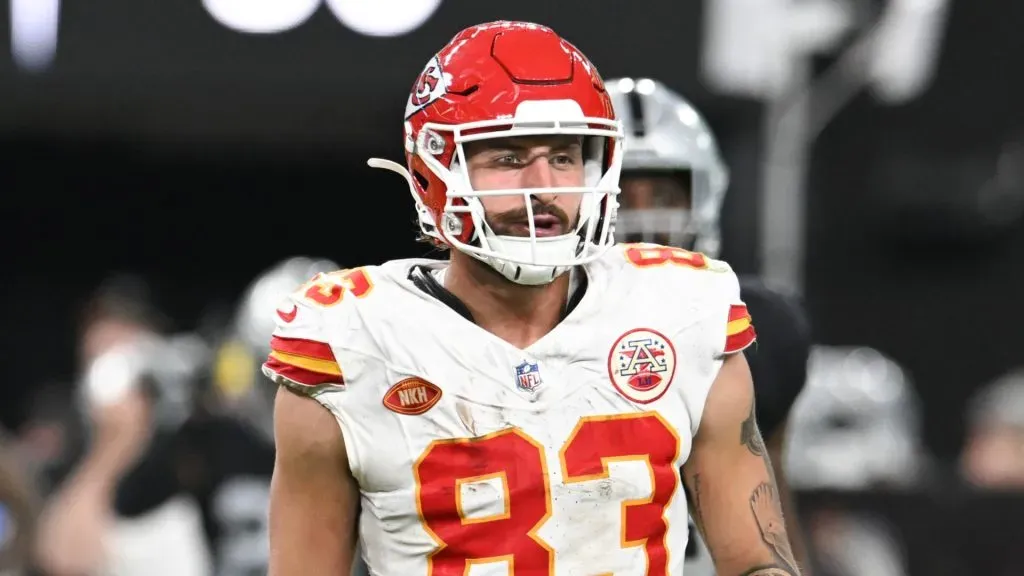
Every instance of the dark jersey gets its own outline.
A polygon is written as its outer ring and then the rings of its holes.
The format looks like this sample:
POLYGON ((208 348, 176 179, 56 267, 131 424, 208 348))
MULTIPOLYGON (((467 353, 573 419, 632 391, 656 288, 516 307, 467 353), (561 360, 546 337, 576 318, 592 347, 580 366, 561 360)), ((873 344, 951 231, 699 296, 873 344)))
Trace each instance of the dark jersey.
POLYGON ((210 549, 215 561, 217 576, 247 576, 266 573, 268 557, 267 511, 269 503, 269 485, 274 463, 274 447, 241 422, 229 417, 205 415, 195 415, 178 429, 157 433, 144 458, 119 483, 115 504, 118 514, 124 517, 138 516, 153 510, 175 495, 188 494, 199 504, 210 549))
POLYGON ((747 306, 758 336, 757 344, 745 351, 752 373, 755 391, 757 420, 764 437, 769 438, 782 427, 807 378, 807 365, 812 341, 808 322, 802 306, 796 299, 785 296, 765 286, 760 279, 751 277, 740 277, 741 297, 747 306))

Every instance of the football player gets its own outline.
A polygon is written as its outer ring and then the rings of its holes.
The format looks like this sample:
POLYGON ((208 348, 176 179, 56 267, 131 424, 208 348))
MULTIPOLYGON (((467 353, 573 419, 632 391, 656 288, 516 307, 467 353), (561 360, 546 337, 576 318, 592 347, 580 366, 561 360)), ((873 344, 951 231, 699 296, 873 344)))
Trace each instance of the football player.
MULTIPOLYGON (((926 479, 937 477, 933 461, 923 445, 921 434, 921 401, 906 370, 891 358, 879 351, 868 347, 838 347, 817 345, 812 350, 808 364, 807 386, 794 407, 789 420, 789 435, 786 465, 791 486, 803 490, 835 493, 881 491, 899 492, 924 488, 926 479)), ((861 509, 857 500, 845 503, 841 497, 819 500, 805 510, 811 564, 816 574, 902 576, 908 574, 907 543, 903 535, 875 511, 861 509)))
POLYGON ((273 465, 273 390, 266 386, 259 368, 269 352, 269 338, 274 329, 275 306, 316 273, 337 270, 337 265, 330 261, 299 256, 283 260, 257 276, 245 290, 224 335, 219 339, 211 370, 211 386, 205 403, 211 415, 203 420, 219 423, 219 428, 231 431, 236 442, 224 445, 226 450, 201 452, 215 457, 204 458, 206 468, 225 471, 220 475, 227 481, 209 483, 217 489, 204 491, 209 495, 212 525, 220 536, 214 548, 217 561, 217 576, 247 576, 267 573, 269 555, 267 513, 269 502, 270 476, 273 465))
MULTIPOLYGON (((628 140, 623 161, 616 229, 617 239, 635 242, 654 242, 696 251, 717 258, 720 246, 720 214, 730 175, 717 147, 716 138, 704 118, 691 103, 656 80, 623 78, 607 81, 608 90, 628 140)), ((801 305, 792 298, 766 287, 758 278, 744 275, 739 277, 741 296, 753 318, 757 319, 758 345, 746 351, 754 382, 757 421, 765 439, 783 501, 789 533, 799 560, 804 563, 802 541, 781 465, 788 415, 806 381, 811 342, 808 325, 801 305)), ((711 563, 703 543, 695 538, 689 557, 691 575, 709 575, 711 563)))
POLYGON ((578 49, 546 27, 524 22, 495 22, 469 27, 431 58, 411 90, 405 113, 406 165, 372 160, 407 177, 424 237, 451 249, 449 260, 402 260, 315 277, 281 305, 265 373, 279 385, 274 413, 276 458, 270 505, 271 574, 344 574, 351 568, 356 543, 371 573, 383 575, 544 574, 682 574, 690 509, 715 555, 716 568, 724 575, 781 576, 797 574, 767 453, 755 421, 752 380, 743 353, 756 337, 735 275, 726 264, 683 249, 652 245, 615 245, 612 234, 624 135, 598 71, 578 49))

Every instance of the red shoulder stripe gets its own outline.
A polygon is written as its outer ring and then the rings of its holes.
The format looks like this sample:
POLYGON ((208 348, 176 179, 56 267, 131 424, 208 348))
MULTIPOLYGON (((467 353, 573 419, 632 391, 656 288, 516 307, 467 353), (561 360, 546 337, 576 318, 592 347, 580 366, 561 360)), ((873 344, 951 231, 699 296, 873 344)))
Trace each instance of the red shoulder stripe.
POLYGON ((746 318, 749 319, 750 315, 746 305, 742 304, 735 304, 730 306, 728 318, 729 322, 746 318))
POLYGON ((271 338, 271 349, 276 352, 319 360, 326 361, 335 362, 336 360, 329 344, 312 340, 274 336, 271 338))
POLYGON ((324 374, 282 362, 272 355, 263 366, 265 372, 269 372, 268 376, 274 379, 281 378, 285 380, 302 386, 317 387, 328 385, 342 386, 344 382, 341 374, 324 374))
POLYGON ((753 325, 748 325, 747 328, 740 332, 727 336, 724 351, 725 354, 732 354, 743 350, 748 347, 756 341, 757 336, 753 325))

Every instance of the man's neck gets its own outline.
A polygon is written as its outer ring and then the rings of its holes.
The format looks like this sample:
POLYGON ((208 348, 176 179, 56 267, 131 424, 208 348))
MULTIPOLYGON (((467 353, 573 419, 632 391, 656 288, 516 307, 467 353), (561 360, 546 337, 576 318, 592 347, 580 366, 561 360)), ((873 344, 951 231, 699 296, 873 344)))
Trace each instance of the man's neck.
POLYGON ((570 274, 563 274, 547 285, 526 286, 513 283, 486 264, 464 254, 453 254, 443 285, 467 307, 478 325, 518 348, 526 348, 551 331, 561 320, 568 302, 570 274))

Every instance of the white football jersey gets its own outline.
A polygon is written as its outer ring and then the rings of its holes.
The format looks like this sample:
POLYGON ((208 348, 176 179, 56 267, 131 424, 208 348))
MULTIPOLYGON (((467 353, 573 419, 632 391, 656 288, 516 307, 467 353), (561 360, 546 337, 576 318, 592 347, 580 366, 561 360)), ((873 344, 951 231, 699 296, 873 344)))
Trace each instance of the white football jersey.
POLYGON ((414 283, 411 276, 444 268, 446 261, 405 260, 318 276, 281 306, 265 373, 278 383, 313 397, 335 415, 345 442, 351 469, 360 486, 362 555, 372 574, 395 576, 662 574, 682 575, 688 535, 687 504, 680 477, 711 386, 726 355, 740 351, 755 340, 734 272, 725 264, 683 250, 652 245, 622 245, 583 268, 587 287, 580 301, 554 330, 527 348, 519 349, 486 331, 414 283))

